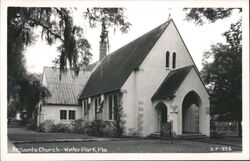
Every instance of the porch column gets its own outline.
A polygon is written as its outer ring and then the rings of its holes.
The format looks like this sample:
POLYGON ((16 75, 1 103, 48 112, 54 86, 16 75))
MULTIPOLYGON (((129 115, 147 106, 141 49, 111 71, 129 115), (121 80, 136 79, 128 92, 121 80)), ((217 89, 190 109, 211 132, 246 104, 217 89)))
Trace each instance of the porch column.
POLYGON ((178 105, 172 105, 170 108, 170 116, 169 114, 170 118, 169 119, 173 121, 173 130, 174 134, 179 135, 180 135, 178 128, 179 127, 178 123, 179 125, 178 115, 179 111, 178 110, 178 105))

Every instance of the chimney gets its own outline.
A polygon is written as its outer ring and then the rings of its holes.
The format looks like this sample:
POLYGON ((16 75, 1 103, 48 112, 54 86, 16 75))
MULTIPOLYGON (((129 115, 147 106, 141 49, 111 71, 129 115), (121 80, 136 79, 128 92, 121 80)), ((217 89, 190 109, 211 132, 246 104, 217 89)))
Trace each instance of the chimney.
POLYGON ((107 44, 108 40, 108 34, 107 27, 105 23, 105 18, 102 18, 102 25, 100 38, 101 38, 99 50, 99 61, 102 61, 103 57, 104 59, 107 54, 107 48, 108 42, 107 44))
POLYGON ((107 54, 107 42, 105 41, 100 41, 99 54, 99 61, 101 61, 104 57, 105 59, 105 57, 107 54))

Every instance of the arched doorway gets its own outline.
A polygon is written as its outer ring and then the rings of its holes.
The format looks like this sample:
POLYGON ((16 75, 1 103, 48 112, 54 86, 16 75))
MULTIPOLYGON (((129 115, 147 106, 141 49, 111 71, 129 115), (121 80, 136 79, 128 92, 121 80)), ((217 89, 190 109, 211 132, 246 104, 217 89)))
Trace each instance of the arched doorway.
POLYGON ((157 131, 160 132, 161 130, 161 126, 163 123, 167 123, 168 119, 168 112, 167 107, 163 102, 159 102, 155 107, 155 108, 157 111, 157 131))
POLYGON ((199 133, 199 123, 200 125, 199 117, 201 102, 200 98, 196 92, 192 91, 185 96, 185 97, 182 104, 182 133, 199 133))

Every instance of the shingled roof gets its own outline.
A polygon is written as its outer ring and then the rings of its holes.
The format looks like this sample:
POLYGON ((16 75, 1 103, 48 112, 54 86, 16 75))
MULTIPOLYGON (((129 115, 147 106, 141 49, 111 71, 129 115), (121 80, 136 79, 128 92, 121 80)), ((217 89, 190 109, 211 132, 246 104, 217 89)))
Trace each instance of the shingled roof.
POLYGON ((185 67, 170 71, 169 73, 164 80, 151 99, 151 100, 167 98, 168 97, 173 97, 176 92, 180 86, 183 81, 186 77, 193 67, 193 65, 185 67))
POLYGON ((86 83, 86 80, 89 74, 88 72, 81 71, 77 77, 73 77, 71 72, 68 71, 67 73, 63 74, 60 82, 59 77, 59 73, 60 75, 59 69, 55 68, 48 67, 44 67, 44 78, 46 82, 46 86, 52 95, 44 101, 44 104, 48 104, 69 105, 78 105, 78 99, 86 83))
POLYGON ((104 60, 101 63, 96 69, 90 77, 81 95, 80 99, 113 91, 119 90, 125 82, 133 70, 139 67, 152 48, 160 37, 165 29, 166 29, 171 20, 170 20, 152 30, 131 42, 110 54, 106 56, 104 60))

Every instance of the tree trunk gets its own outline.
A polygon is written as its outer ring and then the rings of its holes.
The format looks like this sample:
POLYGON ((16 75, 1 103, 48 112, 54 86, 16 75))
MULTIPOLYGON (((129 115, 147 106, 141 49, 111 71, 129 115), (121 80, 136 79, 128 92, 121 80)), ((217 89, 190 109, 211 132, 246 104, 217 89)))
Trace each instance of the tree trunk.
POLYGON ((242 128, 241 121, 238 121, 238 136, 241 137, 242 137, 242 128))

